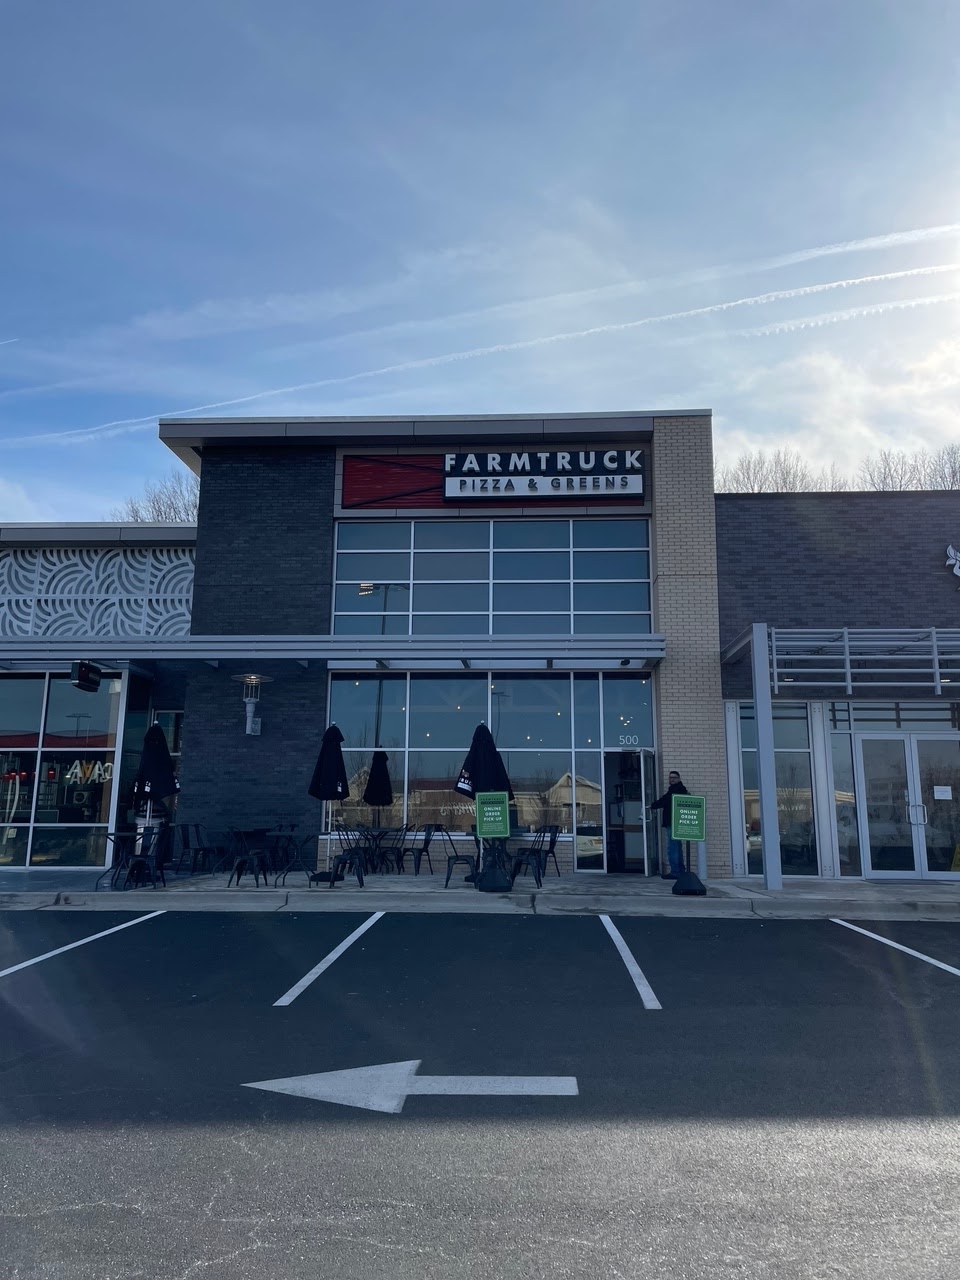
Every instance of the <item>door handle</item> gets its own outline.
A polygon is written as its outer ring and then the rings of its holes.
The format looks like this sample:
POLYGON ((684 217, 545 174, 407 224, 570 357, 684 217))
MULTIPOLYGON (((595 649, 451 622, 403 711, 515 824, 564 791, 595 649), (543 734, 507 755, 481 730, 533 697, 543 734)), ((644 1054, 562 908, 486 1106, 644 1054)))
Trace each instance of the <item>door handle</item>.
POLYGON ((926 803, 918 803, 917 807, 922 811, 922 816, 920 820, 920 825, 927 826, 928 824, 928 813, 926 803))

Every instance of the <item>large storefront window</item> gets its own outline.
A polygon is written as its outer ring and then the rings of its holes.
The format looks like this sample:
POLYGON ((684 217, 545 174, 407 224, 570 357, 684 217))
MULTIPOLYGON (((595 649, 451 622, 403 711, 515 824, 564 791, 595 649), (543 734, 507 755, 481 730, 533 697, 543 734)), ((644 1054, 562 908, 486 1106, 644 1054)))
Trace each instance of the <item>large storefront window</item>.
POLYGON ((121 700, 121 680, 105 678, 97 694, 77 691, 66 676, 0 675, 0 839, 0 866, 53 865, 104 865, 106 854, 106 835, 113 792, 115 760, 121 700))
POLYGON ((579 520, 340 522, 337 529, 336 583, 334 597, 334 632, 341 635, 496 635, 646 634, 652 631, 648 520, 641 518, 579 520))
MULTIPOLYGON (((813 778, 806 704, 774 703, 773 719, 778 815, 783 873, 789 875, 819 875, 819 869, 813 796, 813 778)), ((762 874, 763 870, 756 727, 753 704, 743 703, 740 709, 744 814, 748 867, 749 874, 762 874)))
POLYGON ((577 837, 578 869, 603 869, 603 829, 602 748, 620 753, 625 747, 653 747, 652 681, 643 674, 491 673, 332 676, 329 718, 344 732, 344 756, 350 787, 350 799, 336 811, 328 805, 327 821, 384 825, 440 823, 453 833, 470 834, 474 824, 474 805, 453 789, 477 724, 488 723, 503 757, 516 795, 512 818, 519 829, 558 824, 563 834, 577 837), (361 800, 374 751, 386 750, 394 805, 375 810, 361 800))

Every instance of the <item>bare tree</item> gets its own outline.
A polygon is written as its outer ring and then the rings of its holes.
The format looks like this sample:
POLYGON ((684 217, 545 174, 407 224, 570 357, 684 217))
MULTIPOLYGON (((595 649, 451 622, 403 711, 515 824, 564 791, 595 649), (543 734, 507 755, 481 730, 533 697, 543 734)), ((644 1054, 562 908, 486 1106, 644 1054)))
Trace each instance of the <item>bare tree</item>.
POLYGON ((886 491, 899 491, 919 488, 924 465, 921 454, 909 454, 901 450, 882 450, 878 454, 868 456, 861 464, 857 475, 858 487, 865 490, 886 491))
POLYGON ((928 489, 936 489, 955 490, 960 489, 960 444, 955 443, 944 446, 925 457, 924 480, 922 487, 928 489))
POLYGON ((849 488, 849 483, 833 464, 830 469, 813 470, 797 450, 778 449, 768 454, 760 449, 741 454, 732 465, 718 467, 715 488, 721 492, 747 493, 784 492, 815 492, 832 491, 849 488))
POLYGON ((794 450, 780 449, 767 453, 760 449, 743 453, 732 464, 716 466, 715 488, 718 492, 743 493, 875 491, 928 490, 960 490, 960 444, 949 444, 932 451, 883 450, 864 459, 852 481, 834 464, 816 471, 794 450))
POLYGON ((200 483, 199 478, 191 472, 175 469, 157 482, 145 484, 142 495, 125 499, 121 506, 112 510, 110 519, 127 522, 178 523, 196 523, 198 508, 200 483))

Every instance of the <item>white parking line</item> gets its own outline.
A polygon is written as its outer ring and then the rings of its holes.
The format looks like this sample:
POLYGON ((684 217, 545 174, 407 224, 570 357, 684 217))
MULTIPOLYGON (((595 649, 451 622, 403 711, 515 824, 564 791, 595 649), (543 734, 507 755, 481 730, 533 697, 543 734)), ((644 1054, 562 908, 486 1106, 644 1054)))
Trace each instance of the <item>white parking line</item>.
POLYGON ((613 941, 641 997, 644 1007, 649 1010, 661 1010, 662 1007, 645 976, 610 917, 606 915, 600 915, 600 920, 613 941))
POLYGON ((274 1007, 286 1006, 292 1003, 309 985, 338 959, 352 944, 385 914, 382 910, 375 913, 356 929, 320 962, 274 1003, 274 1007))
POLYGON ((159 910, 149 914, 129 921, 81 939, 0 971, 0 978, 4 977, 53 957, 132 926, 165 914, 165 910, 159 910))
POLYGON ((839 918, 831 918, 831 922, 840 925, 884 944, 954 975, 960 978, 960 969, 954 967, 918 951, 912 949, 883 936, 864 929, 839 918))

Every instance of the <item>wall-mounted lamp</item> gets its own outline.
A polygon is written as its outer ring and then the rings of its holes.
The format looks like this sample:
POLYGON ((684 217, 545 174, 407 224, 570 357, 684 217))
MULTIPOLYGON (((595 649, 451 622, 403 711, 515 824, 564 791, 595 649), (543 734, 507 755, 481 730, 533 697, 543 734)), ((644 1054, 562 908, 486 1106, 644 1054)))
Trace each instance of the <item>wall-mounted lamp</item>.
POLYGON ((243 701, 245 709, 245 734, 257 736, 260 734, 261 724, 260 718, 254 715, 260 696, 261 685, 272 681, 272 677, 251 673, 234 675, 232 679, 243 684, 243 701))
POLYGON ((628 667, 631 663, 631 659, 627 658, 620 659, 620 667, 628 667))

